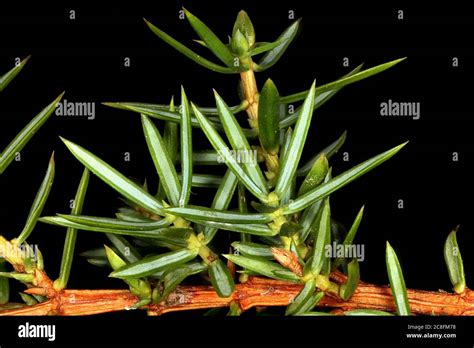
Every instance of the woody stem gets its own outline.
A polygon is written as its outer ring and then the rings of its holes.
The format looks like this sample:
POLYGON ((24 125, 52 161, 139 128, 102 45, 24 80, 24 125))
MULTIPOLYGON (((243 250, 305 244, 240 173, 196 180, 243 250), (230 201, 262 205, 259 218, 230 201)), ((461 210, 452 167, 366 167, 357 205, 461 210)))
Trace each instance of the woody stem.
MULTIPOLYGON (((237 303, 243 311, 253 307, 262 306, 287 306, 301 289, 303 285, 257 277, 250 277, 248 281, 237 285, 233 294, 227 298, 220 298, 211 286, 180 286, 171 293, 166 300, 158 304, 151 304, 144 307, 150 315, 159 315, 170 312, 223 307, 228 307, 233 302, 237 303)), ((126 290, 62 290, 45 302, 32 306, 0 311, 0 315, 88 315, 125 310, 133 306, 139 299, 126 290)), ((467 289, 463 294, 454 294, 442 292, 434 292, 409 289, 407 292, 412 314, 430 315, 465 316, 474 315, 474 291, 467 289)), ((317 307, 339 309, 343 311, 355 309, 374 309, 392 312, 396 311, 390 287, 360 282, 353 296, 348 301, 344 301, 336 296, 327 293, 317 307)), ((339 284, 345 282, 346 277, 338 272, 333 272, 330 279, 339 284)), ((34 288, 25 291, 30 294, 44 292, 44 289, 34 288)))

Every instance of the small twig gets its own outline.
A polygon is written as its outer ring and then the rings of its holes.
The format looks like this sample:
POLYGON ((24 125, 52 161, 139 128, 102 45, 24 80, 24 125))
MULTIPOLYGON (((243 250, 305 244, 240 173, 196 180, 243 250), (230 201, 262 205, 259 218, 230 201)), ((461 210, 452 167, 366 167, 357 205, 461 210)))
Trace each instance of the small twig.
MULTIPOLYGON (((254 307, 267 306, 287 306, 301 289, 303 285, 257 277, 250 277, 248 281, 237 285, 232 297, 220 298, 211 286, 180 286, 171 293, 166 300, 158 304, 153 304, 143 307, 151 315, 159 315, 170 312, 215 308, 220 307, 228 307, 233 302, 237 303, 243 311, 254 307)), ((57 293, 47 301, 33 306, 1 311, 0 315, 65 315, 65 316, 97 314, 130 309, 139 299, 126 290, 64 290, 57 293)), ((463 294, 455 294, 417 290, 408 290, 408 297, 413 314, 430 315, 463 316, 474 315, 474 291, 467 289, 463 294)), ((328 293, 317 306, 320 307, 338 309, 337 313, 348 310, 364 308, 395 312, 395 307, 389 286, 381 286, 360 282, 358 287, 351 299, 346 302, 328 293)), ((339 284, 345 281, 345 275, 335 271, 331 276, 332 280, 339 284)), ((24 291, 30 294, 44 293, 44 289, 34 288, 24 291)))

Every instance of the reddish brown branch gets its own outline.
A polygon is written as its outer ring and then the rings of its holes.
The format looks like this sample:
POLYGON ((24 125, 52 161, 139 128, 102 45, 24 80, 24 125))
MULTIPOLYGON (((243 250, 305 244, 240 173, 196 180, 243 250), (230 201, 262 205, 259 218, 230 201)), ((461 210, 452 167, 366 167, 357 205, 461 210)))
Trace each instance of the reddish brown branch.
MULTIPOLYGON (((251 277, 247 282, 236 285, 235 291, 230 298, 220 298, 211 286, 181 286, 171 293, 167 299, 161 303, 145 306, 150 315, 159 315, 170 312, 198 309, 204 309, 229 306, 231 302, 237 302, 244 311, 256 306, 286 306, 298 294, 302 285, 256 277, 251 277)), ((58 293, 47 301, 33 306, 1 311, 0 315, 88 315, 125 310, 130 308, 139 300, 127 290, 65 290, 58 293)), ((474 291, 468 289, 461 295, 442 292, 433 292, 417 290, 408 290, 408 297, 413 314, 432 315, 474 315, 474 291)), ((390 288, 361 282, 351 300, 345 301, 327 294, 317 306, 345 310, 367 308, 394 312, 395 308, 390 288)), ((333 273, 331 277, 334 282, 341 283, 345 281, 345 276, 339 273, 333 273)), ((37 294, 45 290, 35 288, 25 291, 31 294, 37 294)))

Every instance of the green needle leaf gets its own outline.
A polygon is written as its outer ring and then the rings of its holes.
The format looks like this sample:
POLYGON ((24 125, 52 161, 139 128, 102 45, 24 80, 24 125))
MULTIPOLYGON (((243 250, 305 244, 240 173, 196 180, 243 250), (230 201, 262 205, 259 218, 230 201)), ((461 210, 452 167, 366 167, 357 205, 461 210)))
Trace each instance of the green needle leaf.
POLYGON ((47 170, 45 176, 39 189, 37 193, 34 201, 32 205, 24 227, 18 238, 16 240, 17 245, 21 245, 28 237, 34 229, 48 197, 54 180, 55 172, 54 151, 49 161, 47 170))
POLYGON ((234 263, 242 267, 251 271, 259 274, 273 279, 290 281, 297 282, 299 281, 299 276, 289 271, 285 268, 279 264, 267 260, 263 260, 256 258, 240 255, 236 255, 229 254, 225 255, 222 255, 234 263), (280 274, 285 274, 285 276, 281 276, 280 274))
POLYGON ((234 57, 230 50, 204 23, 195 16, 185 9, 183 8, 186 16, 189 22, 193 28, 202 40, 206 43, 206 47, 217 57, 225 64, 232 69, 234 61, 234 57))
POLYGON ((158 255, 146 257, 137 262, 129 264, 110 274, 110 277, 125 279, 130 279, 144 277, 163 270, 171 269, 195 258, 198 253, 197 249, 189 250, 191 249, 183 249, 179 250, 158 255))
POLYGON ((177 174, 169 155, 168 151, 161 135, 156 127, 147 116, 142 115, 142 123, 145 136, 149 149, 151 155, 160 179, 160 183, 162 184, 168 198, 173 205, 179 205, 179 201, 181 188, 177 174))
POLYGON ((313 166, 315 162, 319 159, 322 154, 324 154, 328 160, 341 148, 344 143, 346 139, 347 132, 345 130, 342 135, 335 141, 319 152, 314 156, 307 162, 297 170, 297 176, 302 176, 307 175, 313 166))
MULTIPOLYGON (((312 110, 316 110, 323 105, 339 92, 343 87, 337 88, 324 92, 320 92, 318 87, 316 87, 316 93, 315 102, 312 110)), ((288 127, 297 121, 299 116, 300 108, 298 108, 294 113, 287 116, 280 121, 280 128, 284 128, 288 127)), ((347 74, 342 77, 344 78, 350 76, 358 72, 362 68, 362 64, 357 67, 347 74)), ((280 97, 280 103, 288 102, 291 96, 286 97, 280 97)), ((307 91, 304 92, 307 93, 307 91)))
POLYGON ((258 106, 258 119, 259 137, 262 147, 268 152, 272 154, 277 154, 279 149, 279 139, 280 135, 279 120, 279 93, 277 87, 270 78, 265 83, 261 91, 258 106))
MULTIPOLYGON (((146 115, 150 117, 166 121, 177 123, 181 123, 181 115, 178 113, 173 111, 169 111, 169 109, 163 109, 160 105, 144 103, 136 103, 124 102, 116 103, 108 102, 103 104, 114 108, 131 111, 137 113, 146 115)), ((219 119, 214 116, 207 118, 213 126, 219 131, 224 131, 219 119)), ((242 128, 242 132, 246 135, 247 138, 255 138, 257 135, 257 131, 253 129, 242 128)), ((196 117, 191 116, 191 125, 194 127, 201 127, 196 117)), ((217 114, 217 109, 212 109, 206 113, 212 114, 217 114)), ((237 110, 233 110, 233 112, 238 112, 243 110, 239 109, 237 110)), ((198 108, 203 112, 204 108, 198 108)))
POLYGON ((47 106, 28 123, 16 136, 4 150, 0 156, 0 173, 1 175, 4 171, 13 160, 17 152, 21 151, 26 144, 40 128, 50 116, 51 116, 62 97, 64 92, 56 98, 52 103, 47 106))
POLYGON ((254 235, 263 236, 274 236, 278 234, 278 231, 270 228, 265 224, 252 224, 248 223, 242 224, 223 222, 217 222, 206 220, 200 220, 188 217, 188 220, 199 224, 211 227, 211 228, 220 229, 233 232, 237 232, 254 235))
POLYGON ((324 183, 314 189, 299 197, 292 202, 288 203, 283 209, 284 214, 291 214, 302 210, 318 200, 324 198, 373 169, 393 156, 403 148, 408 142, 405 142, 362 163, 337 176, 326 183, 324 183))
POLYGON ((312 117, 315 93, 315 82, 313 82, 310 92, 305 100, 301 113, 296 125, 288 148, 282 161, 277 182, 275 189, 275 193, 280 197, 288 191, 295 174, 302 152, 305 143, 312 117))
MULTIPOLYGON (((140 279, 125 279, 125 282, 130 286, 132 293, 140 297, 141 293, 148 295, 151 290, 149 284, 140 279)), ((105 249, 107 258, 110 265, 114 271, 118 270, 126 266, 127 263, 123 260, 110 248, 104 245, 105 249)))
POLYGON ((261 170, 255 158, 255 161, 253 160, 254 156, 250 156, 253 152, 244 134, 243 133, 239 124, 227 105, 219 95, 214 90, 215 97, 220 119, 230 143, 233 149, 238 152, 243 151, 250 160, 243 160, 242 166, 245 171, 251 178, 265 195, 268 195, 268 191, 266 186, 266 182, 264 178, 261 170))
POLYGON ((30 57, 29 55, 28 57, 24 59, 17 65, 9 71, 2 76, 0 76, 0 92, 2 92, 18 74, 23 68, 26 64, 30 57))
MULTIPOLYGON (((192 179, 191 186, 194 187, 204 187, 208 188, 213 187, 218 188, 221 184, 223 179, 222 177, 217 175, 203 174, 193 174, 192 179)), ((182 174, 178 174, 178 178, 182 178, 182 174)), ((194 163, 196 164, 195 160, 194 163)))
POLYGON ((106 229, 107 228, 111 230, 118 229, 134 231, 151 231, 166 227, 171 224, 172 220, 171 218, 165 218, 157 221, 145 222, 126 221, 118 219, 102 217, 87 216, 81 215, 74 215, 56 214, 59 216, 70 221, 75 223, 93 227, 97 227, 106 229))
POLYGON ((355 259, 348 263, 348 278, 346 283, 342 284, 340 288, 340 295, 343 300, 346 301, 350 299, 354 293, 358 285, 360 279, 359 262, 355 259))
POLYGON ((181 89, 181 111, 182 115, 181 126, 181 138, 180 136, 181 144, 181 157, 180 155, 181 162, 182 180, 181 191, 178 205, 183 206, 187 204, 190 196, 193 176, 193 163, 192 140, 192 134, 191 121, 188 101, 183 86, 181 89))
POLYGON ((135 248, 135 247, 130 244, 125 238, 119 235, 111 234, 105 234, 109 240, 113 245, 119 254, 127 263, 131 263, 139 261, 142 257, 135 248))
POLYGON ((256 65, 255 63, 255 71, 263 71, 269 68, 275 64, 279 60, 291 43, 295 37, 297 33, 299 28, 300 20, 298 20, 291 25, 278 37, 277 41, 281 41, 281 44, 266 53, 256 65))
MULTIPOLYGON (((308 90, 305 91, 285 96, 280 96, 280 103, 287 104, 296 102, 302 100, 307 96, 308 90)), ((323 93, 322 89, 327 85, 323 85, 316 87, 316 100, 321 96, 327 96, 327 93, 331 92, 335 92, 339 91, 342 87, 332 89, 323 93)), ((363 64, 361 64, 355 68, 348 73, 344 75, 336 81, 345 78, 349 77, 359 72, 363 66, 363 64)), ((319 104, 315 100, 315 105, 319 104)), ((335 93, 330 96, 332 97, 335 93)))
MULTIPOLYGON (((64 245, 59 278, 54 283, 54 289, 59 290, 65 288, 68 282, 72 265, 77 234, 77 229, 69 228, 68 227, 64 245)), ((89 170, 85 167, 75 196, 73 207, 71 213, 74 215, 81 214, 88 186, 90 174, 89 170)))
POLYGON ((99 158, 80 146, 61 137, 61 139, 76 158, 93 173, 110 186, 129 200, 150 211, 159 214, 162 212, 162 204, 158 201, 141 187, 99 158))
POLYGON ((264 259, 272 260, 274 257, 270 246, 262 244, 250 242, 235 242, 231 245, 237 252, 245 256, 247 256, 264 259))
POLYGON ((216 130, 203 114, 202 114, 193 103, 192 107, 196 116, 197 117, 202 129, 214 148, 225 160, 226 164, 239 179, 246 188, 262 201, 266 201, 267 199, 265 192, 259 187, 245 171, 231 154, 229 149, 216 130))
MULTIPOLYGON (((364 210, 364 206, 362 206, 357 215, 350 229, 347 233, 342 244, 343 245, 351 245, 359 228, 361 221, 363 217, 364 210)), ((334 267, 336 267, 342 263, 340 262, 345 262, 345 259, 341 258, 337 258, 334 262, 334 267)))
POLYGON ((222 260, 217 259, 210 264, 208 269, 209 275, 212 285, 220 297, 229 297, 233 292, 235 288, 234 280, 231 275, 229 270, 222 260))
MULTIPOLYGON (((0 305, 2 305, 8 303, 9 299, 10 288, 9 285, 9 279, 6 277, 0 277, 0 305)), ((0 260, 0 273, 3 273, 7 271, 6 264, 1 258, 0 260)))
POLYGON ((273 216, 271 214, 249 213, 244 213, 229 211, 225 211, 199 206, 189 205, 185 207, 169 207, 165 208, 166 213, 182 217, 186 219, 188 218, 193 220, 204 221, 208 221, 229 223, 244 224, 267 223, 273 220, 273 216))
POLYGON ((445 261, 447 266, 450 279, 454 287, 454 291, 459 294, 464 292, 466 288, 466 284, 464 271, 463 262, 457 241, 456 234, 458 227, 450 233, 447 238, 445 242, 444 249, 444 255, 445 261))
MULTIPOLYGON (((218 189, 211 206, 212 209, 221 210, 226 210, 230 203, 234 194, 237 183, 237 178, 230 169, 228 169, 218 189)), ((206 244, 210 242, 213 238, 216 232, 217 232, 217 228, 206 226, 204 230, 204 238, 203 243, 206 244)))
POLYGON ((157 302, 159 302, 167 298, 170 293, 178 287, 188 276, 199 273, 208 267, 201 262, 191 262, 193 263, 183 265, 174 269, 165 272, 163 279, 163 290, 157 302))
POLYGON ((386 250, 386 264, 392 292, 397 310, 398 315, 403 316, 407 316, 411 315, 411 313, 404 280, 402 271, 396 254, 391 246, 387 241, 386 250))
MULTIPOLYGON (((337 80, 330 83, 319 86, 316 91, 318 94, 324 92, 338 88, 340 88, 347 85, 364 79, 377 74, 386 70, 406 59, 407 58, 401 58, 367 69, 350 75, 337 80)), ((309 91, 305 91, 287 96, 281 98, 280 102, 284 103, 288 103, 293 102, 304 99, 307 95, 309 91)))
POLYGON ((343 242, 344 245, 348 245, 352 244, 353 241, 360 225, 361 221, 363 217, 364 210, 364 206, 362 206, 357 215, 352 225, 343 242))
POLYGON ((286 41, 288 40, 286 37, 285 39, 279 40, 272 42, 265 42, 257 43, 254 47, 250 52, 250 56, 253 56, 261 54, 271 50, 281 45, 286 41))
POLYGON ((318 233, 314 237, 315 243, 311 253, 311 257, 305 267, 305 275, 310 273, 314 276, 319 275, 324 264, 326 258, 325 253, 325 248, 328 243, 330 243, 331 223, 331 216, 329 200, 330 199, 326 198, 323 203, 323 205, 318 229, 315 231, 318 233))
POLYGON ((161 39, 181 53, 198 64, 203 66, 211 70, 216 72, 228 74, 235 73, 234 69, 216 64, 202 57, 179 42, 155 26, 146 20, 144 20, 147 25, 152 31, 156 35, 161 39))
MULTIPOLYGON (((296 314, 300 312, 302 307, 306 305, 307 302, 311 300, 311 298, 315 291, 316 285, 316 280, 312 279, 307 281, 302 289, 298 294, 288 306, 286 310, 285 315, 292 315, 296 314)), ((307 309, 311 310, 312 308, 307 309)))
MULTIPOLYGON (((176 123, 180 123, 181 118, 179 113, 174 110, 170 110, 170 105, 168 104, 140 103, 136 102, 104 102, 101 104, 118 109, 125 110, 130 110, 130 107, 142 108, 144 110, 148 112, 159 111, 165 112, 167 111, 170 113, 163 113, 164 120, 171 121, 176 123)), ((248 105, 248 101, 243 101, 238 105, 228 107, 233 113, 237 113, 245 110, 248 105)), ((198 106, 199 110, 206 115, 218 115, 218 111, 216 107, 206 107, 198 106)), ((199 126, 198 120, 194 117, 191 111, 191 121, 193 126, 199 126)), ((143 113, 149 116, 146 112, 142 111, 136 111, 139 113, 143 113)), ((219 122, 218 118, 212 118, 213 121, 219 122)))
MULTIPOLYGON (((76 223, 62 217, 57 216, 55 217, 44 217, 40 218, 40 221, 46 223, 59 226, 67 227, 71 227, 79 230, 95 232, 116 234, 120 235, 129 236, 167 241, 173 241, 173 233, 176 239, 181 239, 183 235, 185 236, 191 232, 192 230, 188 228, 172 227, 167 227, 157 228, 153 230, 120 229, 118 229, 107 227, 99 227, 76 223)), ((163 226, 168 226, 171 222, 163 219, 163 226)))

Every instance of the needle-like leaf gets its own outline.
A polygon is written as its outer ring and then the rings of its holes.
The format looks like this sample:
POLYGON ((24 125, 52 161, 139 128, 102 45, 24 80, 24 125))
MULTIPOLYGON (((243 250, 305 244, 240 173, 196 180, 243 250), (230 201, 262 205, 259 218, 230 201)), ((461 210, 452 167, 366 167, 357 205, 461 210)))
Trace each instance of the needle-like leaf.
POLYGON ((239 153, 247 154, 241 164, 246 173, 247 173, 265 195, 268 194, 266 183, 261 170, 257 162, 256 157, 251 155, 253 152, 245 136, 242 131, 240 126, 235 117, 229 109, 227 105, 221 97, 214 90, 215 97, 220 119, 230 143, 234 150, 239 153))
MULTIPOLYGON (((2 305, 8 303, 9 299, 10 290, 9 283, 9 279, 6 277, 0 277, 0 305, 2 305)), ((6 264, 6 262, 2 259, 0 259, 0 273, 3 273, 7 271, 6 264)))
POLYGON ((173 205, 179 205, 179 202, 181 187, 176 171, 172 162, 165 144, 157 128, 147 116, 142 115, 142 121, 145 137, 156 169, 160 178, 160 183, 162 184, 168 198, 173 205))
POLYGON ((195 114, 198 119, 202 129, 214 148, 225 160, 226 164, 246 187, 251 192, 262 201, 267 201, 267 196, 263 190, 257 185, 236 160, 225 143, 219 135, 216 130, 203 114, 198 110, 194 104, 191 104, 195 114))
POLYGON ((33 230, 36 224, 45 204, 50 192, 54 179, 55 174, 55 170, 54 151, 49 161, 47 170, 45 176, 37 193, 31 208, 24 227, 18 238, 17 237, 16 242, 19 246, 26 240, 33 230))
MULTIPOLYGON (((301 309, 311 298, 315 291, 316 283, 315 279, 310 279, 312 280, 307 281, 304 286, 298 294, 292 301, 288 306, 286 310, 285 315, 292 315, 296 314, 301 311, 301 309)), ((310 311, 313 308, 309 308, 310 311)))
MULTIPOLYGON (((59 290, 65 288, 68 282, 73 260, 77 234, 78 230, 74 228, 68 228, 67 231, 64 245, 59 277, 54 283, 55 289, 59 290)), ((86 167, 83 172, 74 200, 73 207, 71 211, 73 215, 81 214, 86 194, 89 181, 89 171, 86 167)))
POLYGON ((222 260, 216 258, 209 266, 208 270, 211 283, 216 291, 220 297, 229 297, 233 292, 235 288, 234 281, 227 267, 222 260))
MULTIPOLYGON (((194 187, 206 187, 208 188, 213 187, 218 188, 222 182, 223 178, 222 177, 218 175, 204 174, 193 174, 192 179, 191 186, 194 187)), ((182 176, 181 174, 178 174, 178 178, 181 180, 182 176)))
POLYGON ((278 37, 277 41, 281 41, 281 44, 266 53, 259 61, 255 68, 256 71, 264 71, 272 66, 278 61, 289 46, 295 37, 297 33, 299 28, 300 20, 297 20, 291 25, 278 37))
POLYGON ((297 122, 287 151, 285 151, 285 156, 282 161, 277 182, 275 189, 275 193, 280 197, 288 191, 295 174, 302 152, 305 143, 312 117, 315 93, 315 82, 313 82, 308 95, 304 102, 300 117, 297 122))
POLYGON ((147 25, 152 31, 156 35, 161 39, 167 43, 181 53, 195 62, 213 71, 221 73, 229 74, 237 72, 234 69, 216 64, 202 57, 179 42, 146 20, 144 20, 147 25))
MULTIPOLYGON (((364 211, 364 206, 362 206, 357 215, 350 229, 347 233, 342 244, 345 245, 351 245, 359 228, 359 226, 362 220, 364 211)), ((334 262, 334 267, 337 267, 341 262, 345 262, 343 258, 338 257, 334 262)))
POLYGON ((33 136, 53 113, 57 105, 61 99, 64 93, 61 93, 52 103, 47 106, 38 114, 21 130, 4 150, 0 156, 0 174, 4 172, 4 171, 13 160, 17 152, 21 151, 23 148, 33 136))
POLYGON ((129 264, 111 273, 110 277, 125 279, 132 279, 147 276, 159 271, 171 269, 195 258, 198 252, 197 249, 183 249, 179 250, 173 251, 167 253, 146 257, 137 262, 129 264))
MULTIPOLYGON (((212 209, 221 210, 225 210, 227 209, 234 194, 237 183, 237 178, 230 169, 228 169, 218 189, 211 206, 212 209)), ((206 226, 204 230, 204 243, 206 244, 210 242, 213 238, 216 232, 217 232, 217 228, 206 226)))
POLYGON ((445 261, 447 266, 450 279, 454 287, 454 291, 459 294, 465 292, 466 284, 463 263, 460 251, 458 245, 456 236, 457 228, 448 235, 448 236, 445 242, 444 249, 444 255, 445 261))
POLYGON ((170 218, 165 218, 157 221, 145 222, 141 221, 137 222, 133 221, 125 221, 118 219, 102 217, 87 216, 81 215, 73 215, 57 214, 57 215, 70 221, 75 223, 93 227, 106 228, 113 230, 114 229, 130 230, 141 231, 147 231, 156 230, 170 225, 173 220, 170 218))
POLYGON ((184 10, 186 17, 193 28, 202 40, 206 43, 206 47, 228 67, 233 68, 234 66, 234 57, 230 50, 204 23, 191 13, 185 9, 184 10))
POLYGON ((182 217, 186 219, 188 218, 194 220, 203 221, 207 221, 242 224, 250 224, 267 223, 273 220, 273 216, 271 214, 263 213, 244 213, 214 209, 201 206, 189 205, 185 207, 168 207, 164 209, 166 213, 182 217))
POLYGON ((22 60, 22 61, 9 71, 0 77, 0 92, 2 92, 11 82, 18 74, 23 68, 26 64, 30 57, 29 55, 28 57, 22 60))
POLYGON ((328 196, 329 195, 381 164, 393 156, 403 148, 408 142, 406 142, 376 156, 352 168, 330 180, 329 182, 322 184, 314 189, 299 197, 293 201, 288 203, 283 209, 285 214, 291 214, 302 210, 318 200, 328 196))
POLYGON ((61 138, 67 147, 78 160, 93 173, 110 186, 129 200, 150 211, 158 214, 162 213, 162 204, 141 187, 99 158, 80 146, 63 138, 61 138))
POLYGON ((169 227, 170 221, 163 219, 163 227, 157 227, 152 230, 141 230, 132 228, 128 229, 122 229, 107 227, 100 227, 77 223, 69 220, 69 217, 73 218, 74 216, 68 216, 68 219, 58 216, 53 217, 43 217, 39 219, 42 222, 54 225, 66 227, 71 227, 80 230, 104 233, 111 233, 121 235, 126 235, 136 237, 149 238, 161 240, 161 239, 166 238, 173 233, 177 235, 182 232, 187 233, 192 230, 187 228, 173 227, 169 227))
POLYGON ((189 276, 195 274, 199 273, 203 271, 208 267, 201 262, 193 261, 191 262, 165 272, 163 278, 163 289, 157 301, 158 302, 167 298, 168 295, 181 283, 189 276))
MULTIPOLYGON (((350 75, 329 83, 320 86, 315 90, 318 94, 342 87, 355 82, 362 80, 386 70, 406 59, 407 58, 401 58, 361 71, 350 75)), ((294 94, 282 97, 280 101, 284 103, 288 103, 293 102, 304 99, 307 95, 309 91, 302 91, 294 94)))
POLYGON ((397 310, 398 315, 403 316, 407 316, 411 315, 409 303, 407 295, 405 283, 401 267, 400 266, 397 255, 389 243, 387 241, 386 250, 386 264, 392 293, 397 310))
POLYGON ((188 217, 187 219, 193 222, 214 228, 233 232, 237 232, 254 235, 263 236, 275 236, 279 232, 270 228, 265 224, 254 224, 248 223, 242 224, 223 222, 217 222, 206 220, 207 221, 195 219, 188 217))
POLYGON ((342 284, 340 288, 340 295, 342 299, 346 301, 350 299, 350 298, 354 293, 358 285, 360 278, 360 274, 358 261, 355 259, 348 263, 348 277, 346 283, 342 284))
POLYGON ((179 205, 183 206, 187 204, 190 196, 193 176, 193 163, 192 140, 192 133, 190 113, 188 100, 183 87, 181 89, 181 112, 182 116, 181 125, 181 134, 180 138, 181 142, 181 157, 180 155, 182 176, 181 183, 181 191, 179 199, 179 205))
POLYGON ((135 248, 135 247, 128 242, 125 237, 119 235, 111 234, 106 234, 107 237, 112 244, 115 248, 120 256, 128 263, 138 262, 142 257, 139 252, 135 248))
MULTIPOLYGON (((343 87, 336 88, 329 90, 325 92, 322 92, 317 89, 320 87, 316 87, 316 93, 315 102, 312 110, 316 110, 323 105, 339 92, 343 87)), ((288 127, 296 122, 299 117, 299 114, 301 110, 299 107, 294 113, 287 116, 282 119, 279 124, 280 128, 284 128, 288 127)), ((357 67, 347 74, 343 76, 343 78, 351 76, 360 71, 363 65, 362 64, 357 67)), ((289 103, 290 98, 285 97, 280 98, 280 103, 289 103)))
POLYGON ((288 40, 288 38, 282 38, 284 39, 277 40, 273 42, 261 42, 256 44, 252 50, 251 48, 250 55, 253 56, 264 53, 284 44, 284 42, 288 40))
POLYGON ((318 229, 316 230, 317 234, 314 237, 315 242, 311 253, 311 257, 305 267, 304 274, 311 274, 315 276, 319 275, 325 261, 325 248, 329 241, 330 243, 331 221, 331 216, 329 199, 327 197, 323 203, 322 211, 318 229))
POLYGON ((297 170, 297 176, 302 176, 307 175, 315 163, 323 153, 328 160, 341 148, 344 143, 346 139, 347 132, 345 130, 342 135, 335 141, 326 147, 315 155, 307 162, 297 170))
POLYGON ((364 210, 364 206, 362 206, 357 215, 352 225, 343 242, 344 245, 351 245, 359 228, 361 221, 363 217, 364 210))
MULTIPOLYGON (((121 102, 115 102, 103 103, 103 104, 114 108, 131 111, 165 121, 177 123, 181 123, 181 115, 177 112, 172 111, 158 107, 154 104, 139 103, 121 102)), ((223 131, 223 127, 221 124, 219 119, 214 116, 209 116, 208 121, 219 131, 223 131)), ((255 129, 242 128, 242 131, 247 138, 254 138, 258 135, 255 129)), ((194 127, 200 127, 200 124, 195 116, 191 116, 191 125, 194 127)), ((217 113, 217 109, 212 109, 213 111, 208 113, 213 115, 217 113)), ((232 112, 237 112, 242 110, 236 110, 232 112)))
POLYGON ((270 246, 263 244, 248 242, 232 242, 232 247, 241 254, 247 256, 264 259, 272 260, 274 257, 270 246))
POLYGON ((288 280, 296 282, 299 281, 299 276, 289 271, 281 265, 277 263, 241 255, 235 255, 230 254, 226 255, 222 255, 234 263, 244 268, 270 278, 280 280, 288 280), (284 274, 286 276, 281 276, 284 274))
MULTIPOLYGON (((170 111, 170 105, 168 104, 141 103, 134 102, 104 102, 101 104, 111 107, 124 110, 130 110, 129 107, 134 107, 141 108, 144 110, 152 111, 156 110, 161 111, 170 111)), ((248 101, 242 101, 239 105, 229 106, 229 108, 234 114, 245 110, 248 105, 248 101)), ((208 107, 198 106, 199 110, 206 115, 218 115, 218 111, 216 107, 208 107)), ((174 111, 172 113, 162 117, 168 117, 168 121, 179 122, 180 120, 179 114, 174 111)), ((190 110, 191 114, 191 121, 193 126, 200 126, 193 114, 192 110, 190 110)), ((146 114, 147 112, 137 111, 138 113, 142 113, 146 114)), ((215 122, 219 122, 218 118, 214 118, 215 122)))

